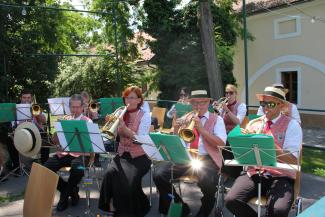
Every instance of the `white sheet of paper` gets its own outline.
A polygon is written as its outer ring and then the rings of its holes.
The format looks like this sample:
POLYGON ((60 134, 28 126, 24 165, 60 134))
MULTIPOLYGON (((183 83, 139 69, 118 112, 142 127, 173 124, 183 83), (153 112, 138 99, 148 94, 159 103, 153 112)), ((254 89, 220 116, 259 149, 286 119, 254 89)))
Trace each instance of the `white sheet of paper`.
POLYGON ((142 147, 145 152, 149 158, 154 160, 161 161, 163 160, 163 158, 160 153, 159 151, 151 139, 149 135, 135 135, 135 136, 137 142, 142 143, 142 147))
POLYGON ((69 151, 69 147, 67 147, 67 142, 63 132, 61 131, 63 131, 62 126, 60 122, 55 122, 54 125, 55 130, 56 130, 60 145, 64 151, 69 151))
POLYGON ((16 104, 16 113, 17 121, 30 120, 32 119, 31 108, 31 104, 16 104))
POLYGON ((52 115, 69 115, 71 114, 69 105, 69 101, 70 97, 62 97, 58 98, 49 98, 48 101, 50 109, 52 115))
POLYGON ((87 123, 87 127, 90 134, 90 136, 92 143, 94 152, 99 153, 104 153, 106 152, 105 149, 102 137, 99 128, 98 124, 91 123, 87 123))

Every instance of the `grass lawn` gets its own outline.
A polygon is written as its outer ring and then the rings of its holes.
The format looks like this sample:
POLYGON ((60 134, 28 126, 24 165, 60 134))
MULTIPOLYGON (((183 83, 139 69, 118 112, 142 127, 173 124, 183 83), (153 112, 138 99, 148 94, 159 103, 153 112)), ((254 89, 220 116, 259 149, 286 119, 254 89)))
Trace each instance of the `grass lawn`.
POLYGON ((318 176, 322 176, 325 177, 325 151, 319 150, 320 149, 306 148, 304 146, 303 151, 303 156, 302 161, 303 159, 302 166, 302 172, 307 173, 313 174, 318 176))

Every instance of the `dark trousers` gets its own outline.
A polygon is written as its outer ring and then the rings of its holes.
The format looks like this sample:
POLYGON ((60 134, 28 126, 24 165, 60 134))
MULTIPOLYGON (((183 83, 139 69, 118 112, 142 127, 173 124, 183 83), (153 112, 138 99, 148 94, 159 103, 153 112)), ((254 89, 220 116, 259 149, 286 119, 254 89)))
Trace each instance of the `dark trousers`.
POLYGON ((43 165, 52 171, 57 172, 60 168, 65 167, 71 167, 68 182, 64 181, 60 176, 58 184, 57 189, 61 192, 60 199, 64 200, 68 199, 68 198, 77 187, 78 184, 81 180, 84 175, 83 162, 82 156, 76 157, 74 157, 70 155, 66 155, 60 158, 56 155, 52 156, 54 157, 49 158, 49 160, 43 165))
MULTIPOLYGON (((222 173, 227 175, 235 179, 240 175, 243 170, 243 167, 241 166, 224 166, 224 162, 221 170, 222 172, 222 173)), ((225 149, 222 150, 222 153, 224 160, 230 160, 234 159, 234 154, 233 156, 232 150, 228 141, 227 140, 225 149)))
MULTIPOLYGON (((287 217, 293 202, 294 185, 294 181, 286 177, 270 177, 262 176, 262 195, 267 196, 266 217, 287 217)), ((245 174, 238 177, 230 190, 227 194, 225 199, 226 207, 237 217, 256 217, 257 213, 247 203, 252 197, 257 197, 258 193, 258 189, 257 185, 259 177, 256 175, 250 177, 246 174, 245 174)))
POLYGON ((8 165, 9 168, 7 169, 14 169, 18 167, 19 167, 19 154, 14 145, 12 138, 11 139, 8 135, 9 132, 13 132, 12 131, 11 123, 9 122, 7 123, 0 123, 0 142, 4 144, 4 147, 5 145, 7 149, 10 157, 11 162, 12 163, 8 165))
POLYGON ((109 166, 103 180, 100 192, 99 204, 98 207, 102 210, 106 211, 110 211, 110 203, 112 199, 115 210, 115 216, 127 216, 142 217, 146 215, 149 211, 150 207, 149 201, 147 197, 144 193, 142 189, 142 184, 141 184, 143 176, 149 171, 151 164, 151 160, 145 155, 140 156, 133 159, 129 153, 125 152, 122 156, 117 155, 109 166))
MULTIPOLYGON (((190 175, 194 173, 190 165, 182 165, 178 164, 172 167, 172 162, 162 162, 157 165, 153 175, 153 178, 158 190, 160 195, 159 202, 159 212, 167 215, 171 200, 170 196, 172 187, 171 184, 171 169, 173 169, 173 179, 177 179, 183 176, 190 175)), ((199 169, 196 173, 198 180, 198 185, 203 193, 203 197, 201 199, 201 207, 199 213, 203 216, 208 216, 213 208, 215 201, 215 197, 216 189, 218 182, 218 172, 219 170, 213 161, 209 156, 205 156, 200 159, 203 161, 203 167, 199 169)), ((183 202, 182 200, 175 190, 173 188, 174 198, 175 202, 183 202)))

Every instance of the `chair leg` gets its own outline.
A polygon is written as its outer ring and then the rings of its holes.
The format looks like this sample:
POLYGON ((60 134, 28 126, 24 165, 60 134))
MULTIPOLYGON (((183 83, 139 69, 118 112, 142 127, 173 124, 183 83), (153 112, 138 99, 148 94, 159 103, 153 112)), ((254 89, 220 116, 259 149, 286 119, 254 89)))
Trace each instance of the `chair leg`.
POLYGON ((223 217, 224 198, 224 183, 222 174, 219 175, 217 190, 216 193, 216 198, 215 207, 214 216, 217 217, 223 217))
POLYGON ((302 211, 302 198, 300 197, 299 196, 296 200, 296 216, 298 216, 302 211))
POLYGON ((152 189, 153 175, 152 171, 153 167, 153 165, 152 163, 149 171, 150 177, 150 194, 149 198, 150 208, 152 205, 152 189))

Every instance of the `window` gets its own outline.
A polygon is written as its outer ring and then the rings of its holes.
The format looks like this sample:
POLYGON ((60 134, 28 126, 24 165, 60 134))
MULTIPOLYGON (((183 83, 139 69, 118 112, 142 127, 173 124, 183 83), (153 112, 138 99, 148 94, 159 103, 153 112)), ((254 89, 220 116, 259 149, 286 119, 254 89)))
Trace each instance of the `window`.
POLYGON ((298 72, 296 71, 282 71, 281 74, 281 80, 284 87, 288 89, 288 94, 287 92, 286 97, 287 101, 291 102, 292 103, 297 104, 298 94, 298 72))
POLYGON ((299 36, 301 33, 301 23, 300 16, 289 16, 291 17, 286 17, 274 20, 274 39, 280 39, 294 37, 299 36))

